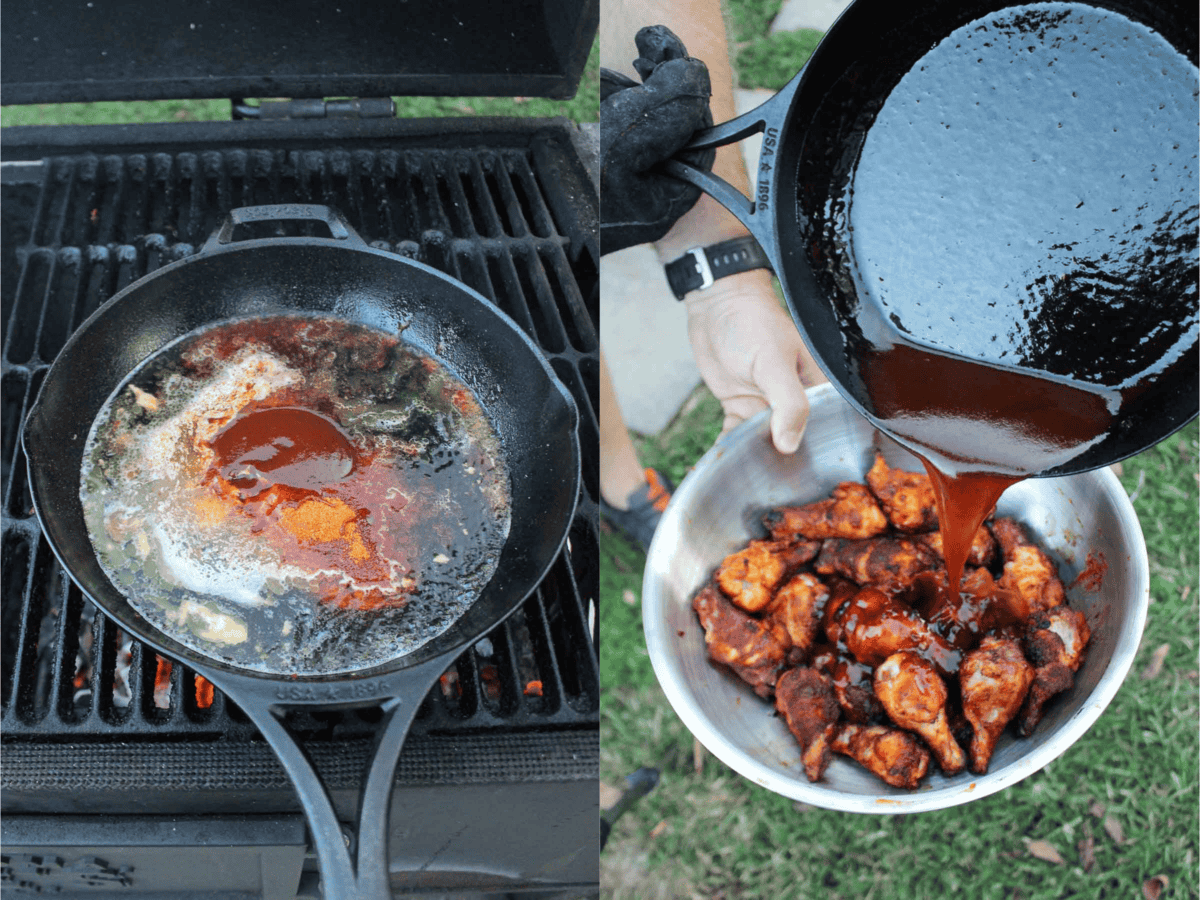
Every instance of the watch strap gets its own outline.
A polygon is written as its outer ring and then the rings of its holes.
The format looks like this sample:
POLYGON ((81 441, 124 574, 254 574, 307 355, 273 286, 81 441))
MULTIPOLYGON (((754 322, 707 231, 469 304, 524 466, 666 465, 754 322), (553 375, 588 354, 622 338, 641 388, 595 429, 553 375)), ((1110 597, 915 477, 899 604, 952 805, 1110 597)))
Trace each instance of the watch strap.
POLYGON ((771 268, 769 261, 753 237, 744 236, 704 247, 695 247, 677 259, 664 266, 668 283, 678 300, 682 300, 689 292, 709 288, 717 279, 759 268, 771 268))

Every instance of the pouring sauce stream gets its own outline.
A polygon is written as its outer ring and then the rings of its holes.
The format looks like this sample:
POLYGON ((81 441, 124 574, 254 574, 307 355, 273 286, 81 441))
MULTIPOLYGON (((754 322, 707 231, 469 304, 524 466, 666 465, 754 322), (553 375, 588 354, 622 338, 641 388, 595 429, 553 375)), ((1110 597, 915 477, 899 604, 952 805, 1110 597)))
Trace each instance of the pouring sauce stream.
POLYGON ((901 343, 875 348, 864 357, 862 372, 878 425, 920 457, 934 485, 951 597, 941 596, 933 610, 946 605, 957 592, 972 539, 1005 490, 1021 480, 1070 460, 1104 436, 1116 421, 1112 409, 1120 403, 1117 393, 1010 369, 1003 369, 901 343))

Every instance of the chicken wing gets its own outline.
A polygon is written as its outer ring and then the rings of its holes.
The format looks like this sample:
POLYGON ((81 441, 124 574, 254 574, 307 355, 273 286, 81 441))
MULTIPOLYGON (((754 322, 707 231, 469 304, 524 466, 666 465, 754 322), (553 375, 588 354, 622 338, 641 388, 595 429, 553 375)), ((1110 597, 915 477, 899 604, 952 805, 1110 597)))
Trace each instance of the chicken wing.
POLYGON ((705 639, 711 659, 728 667, 743 680, 752 686, 759 696, 767 698, 772 694, 780 667, 784 660, 787 648, 768 626, 736 608, 720 591, 714 583, 710 582, 698 592, 693 601, 693 607, 705 632, 705 639))
POLYGON ((822 643, 815 646, 810 657, 809 666, 829 677, 833 685, 839 704, 846 719, 857 724, 866 724, 884 718, 883 710, 874 695, 872 679, 873 669, 839 652, 835 647, 822 643))
POLYGON ((887 714, 897 726, 917 733, 931 749, 945 775, 954 775, 966 768, 966 757, 951 733, 945 708, 948 696, 945 684, 932 665, 912 651, 901 651, 891 655, 875 670, 874 681, 875 693, 887 714))
POLYGON ((978 648, 965 655, 959 671, 963 710, 973 729, 969 750, 971 772, 981 775, 986 774, 996 742, 1006 725, 1017 715, 1034 679, 1034 668, 1026 661, 1019 642, 985 635, 978 648))
POLYGON ((1034 669, 1033 680, 1017 719, 1019 733, 1024 736, 1031 734, 1043 716, 1045 703, 1056 694, 1069 689, 1073 684, 1074 674, 1082 664, 1091 634, 1083 614, 1061 604, 1047 611, 1035 613, 1029 620, 1023 646, 1026 657, 1034 669))
POLYGON ((1005 561, 1003 573, 999 581, 1000 587, 1014 593, 1025 608, 1019 616, 1023 619, 1034 613, 1045 611, 1066 602, 1064 586, 1058 575, 1057 567, 1044 551, 1031 542, 1023 525, 1010 518, 998 518, 993 523, 992 530, 1001 547, 1005 561))
POLYGON ((819 629, 822 613, 830 592, 813 574, 802 572, 784 583, 778 590, 766 610, 764 617, 782 626, 788 635, 793 648, 807 655, 813 644, 819 629))
POLYGON ((947 580, 942 569, 941 591, 935 604, 927 612, 926 619, 935 631, 960 650, 970 650, 978 644, 984 634, 1023 623, 1012 607, 1023 608, 1023 603, 1012 597, 1010 592, 1000 588, 986 568, 968 569, 958 592, 945 591, 947 580))
POLYGON ((823 579, 830 592, 829 597, 826 601, 821 622, 821 631, 830 645, 838 645, 841 641, 841 632, 840 615, 845 606, 857 593, 859 589, 858 585, 851 581, 837 576, 833 576, 823 579))
MULTIPOLYGON (((978 567, 990 566, 996 560, 997 546, 996 540, 986 526, 981 526, 976 532, 972 539, 966 562, 970 565, 978 567)), ((937 559, 944 561, 943 539, 940 531, 931 532, 915 535, 915 539, 935 555, 937 559)))
POLYGON ((830 745, 835 733, 840 711, 832 685, 826 676, 812 668, 800 667, 787 670, 779 678, 776 688, 776 707, 793 735, 802 748, 802 760, 808 780, 815 782, 822 777, 830 759, 830 745))
POLYGON ((888 522, 874 497, 866 486, 851 482, 844 482, 835 487, 831 498, 802 506, 782 507, 771 510, 763 518, 763 523, 775 540, 843 538, 864 539, 882 534, 888 528, 888 522))
POLYGON ((962 655, 942 637, 931 629, 926 621, 898 598, 891 597, 877 589, 868 587, 861 590, 843 608, 840 616, 841 640, 854 659, 873 668, 898 651, 908 650, 920 655, 948 677, 957 672, 962 655))
POLYGON ((882 455, 877 453, 874 464, 867 474, 866 479, 871 491, 878 500, 887 518, 897 530, 911 533, 935 531, 938 527, 938 517, 935 492, 930 478, 924 473, 905 471, 889 467, 882 455))
POLYGON ((790 572, 814 558, 820 546, 818 541, 796 542, 752 540, 747 547, 726 557, 716 571, 716 580, 723 591, 733 602, 747 612, 759 612, 769 604, 778 586, 790 572))
POLYGON ((873 669, 855 660, 839 655, 833 664, 830 675, 838 702, 847 720, 857 724, 864 724, 883 719, 884 711, 873 691, 873 669))
POLYGON ((898 788, 915 789, 927 772, 930 760, 929 752, 916 737, 903 730, 881 725, 864 726, 847 722, 838 730, 832 742, 832 750, 853 759, 890 785, 898 788))
POLYGON ((879 537, 865 540, 833 539, 825 541, 813 565, 813 570, 822 575, 837 575, 860 584, 908 583, 918 573, 932 568, 938 563, 935 555, 912 539, 879 537))

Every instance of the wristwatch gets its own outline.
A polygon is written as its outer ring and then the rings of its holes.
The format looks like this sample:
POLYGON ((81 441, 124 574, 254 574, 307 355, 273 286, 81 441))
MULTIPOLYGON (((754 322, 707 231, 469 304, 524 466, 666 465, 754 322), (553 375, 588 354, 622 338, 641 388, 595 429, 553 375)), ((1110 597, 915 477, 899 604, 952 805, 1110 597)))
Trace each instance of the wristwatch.
POLYGON ((707 289, 718 279, 731 275, 760 268, 771 269, 770 263, 755 239, 748 235, 704 247, 694 247, 677 259, 663 266, 668 282, 677 299, 682 300, 688 292, 707 289))

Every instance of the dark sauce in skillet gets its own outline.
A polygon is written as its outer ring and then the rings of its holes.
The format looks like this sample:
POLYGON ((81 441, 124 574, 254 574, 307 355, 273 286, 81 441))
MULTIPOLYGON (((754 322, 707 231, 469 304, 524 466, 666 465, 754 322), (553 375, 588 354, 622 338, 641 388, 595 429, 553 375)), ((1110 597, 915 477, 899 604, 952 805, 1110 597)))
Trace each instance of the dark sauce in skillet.
POLYGON ((867 133, 855 171, 844 238, 858 295, 851 348, 868 411, 879 426, 921 457, 935 485, 950 583, 957 588, 971 538, 1008 485, 1071 461, 1118 427, 1144 392, 1185 364, 1197 347, 1197 68, 1157 33, 1116 13, 1076 4, 1047 3, 1013 7, 967 24, 937 44, 896 84, 867 133))
POLYGON ((470 606, 493 574, 509 528, 509 483, 498 438, 471 391, 440 363, 389 334, 326 317, 281 316, 221 323, 188 336, 150 358, 115 392, 93 424, 85 454, 81 491, 88 528, 101 565, 138 611, 165 633, 206 655, 244 668, 280 674, 326 674, 370 667, 410 652, 447 629, 470 606))

